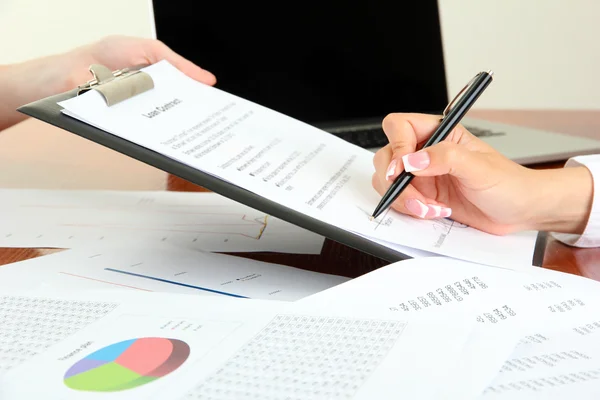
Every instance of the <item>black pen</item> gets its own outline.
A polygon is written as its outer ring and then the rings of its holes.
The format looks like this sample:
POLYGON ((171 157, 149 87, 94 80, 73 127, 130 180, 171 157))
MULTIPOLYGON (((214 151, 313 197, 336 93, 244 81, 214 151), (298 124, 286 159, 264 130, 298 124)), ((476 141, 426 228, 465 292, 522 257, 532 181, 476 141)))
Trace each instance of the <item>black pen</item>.
MULTIPOLYGON (((475 102, 491 82, 493 78, 493 71, 479 72, 457 95, 448 105, 444 111, 443 116, 438 127, 427 142, 423 145, 422 149, 429 147, 443 141, 460 122, 475 102)), ((394 181, 384 195, 372 214, 371 219, 375 219, 391 206, 391 205, 399 196, 402 192, 410 183, 414 177, 413 173, 403 171, 394 181)))

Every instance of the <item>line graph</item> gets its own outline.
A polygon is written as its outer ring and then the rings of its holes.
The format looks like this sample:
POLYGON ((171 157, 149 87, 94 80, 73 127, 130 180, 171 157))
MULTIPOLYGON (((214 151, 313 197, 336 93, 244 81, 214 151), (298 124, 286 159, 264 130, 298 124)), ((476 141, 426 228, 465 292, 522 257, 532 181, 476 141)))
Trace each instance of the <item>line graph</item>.
POLYGON ((0 221, 0 247, 54 247, 71 248, 84 244, 117 242, 121 244, 163 242, 209 251, 232 252, 272 251, 301 254, 319 254, 325 238, 309 231, 213 193, 183 192, 132 192, 45 190, 0 190, 0 221))
MULTIPOLYGON (((212 222, 187 223, 171 224, 164 224, 160 226, 144 225, 132 225, 115 223, 85 224, 76 224, 64 223, 58 224, 58 226, 67 227, 106 229, 113 229, 137 231, 155 231, 176 233, 209 234, 238 235, 255 240, 260 240, 268 226, 269 215, 264 215, 260 217, 249 217, 245 214, 238 220, 246 223, 212 222), (240 232, 241 229, 248 229, 257 230, 251 233, 240 232), (213 226, 213 230, 208 228, 213 226)), ((225 216, 239 217, 239 215, 231 214, 221 214, 225 216)), ((219 214, 208 214, 214 216, 219 214)))
POLYGON ((77 274, 70 273, 68 272, 60 271, 59 274, 61 274, 77 278, 106 284, 115 286, 122 287, 139 290, 142 291, 152 292, 152 290, 141 288, 135 286, 127 285, 115 282, 99 279, 94 278, 77 274))

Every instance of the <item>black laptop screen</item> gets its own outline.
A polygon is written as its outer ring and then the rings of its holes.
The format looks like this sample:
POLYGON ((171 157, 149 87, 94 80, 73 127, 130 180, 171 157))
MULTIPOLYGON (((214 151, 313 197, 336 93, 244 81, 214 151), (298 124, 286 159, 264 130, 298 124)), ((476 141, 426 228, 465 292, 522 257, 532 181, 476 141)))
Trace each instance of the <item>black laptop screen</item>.
POLYGON ((441 112, 448 102, 437 3, 431 0, 395 1, 330 1, 293 3, 283 2, 275 3, 211 1, 153 0, 157 37, 182 55, 217 75, 217 87, 309 123, 315 124, 351 119, 380 118, 391 112, 441 112))

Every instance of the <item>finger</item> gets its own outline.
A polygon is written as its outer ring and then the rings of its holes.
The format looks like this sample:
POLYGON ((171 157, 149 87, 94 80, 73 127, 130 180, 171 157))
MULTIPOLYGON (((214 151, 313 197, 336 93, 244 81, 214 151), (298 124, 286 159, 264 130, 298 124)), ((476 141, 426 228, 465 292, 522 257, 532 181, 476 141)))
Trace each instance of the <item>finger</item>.
MULTIPOLYGON (((408 113, 397 113, 395 114, 389 114, 384 120, 382 125, 384 131, 387 136, 392 153, 388 170, 388 177, 392 180, 401 173, 404 168, 402 156, 416 151, 430 137, 440 124, 440 117, 435 115, 408 113)), ((474 137, 459 124, 450 133, 445 140, 466 145, 473 141, 474 137)))
POLYGON ((403 166, 402 160, 400 160, 400 164, 398 164, 398 160, 393 159, 393 152, 391 147, 392 146, 388 144, 380 149, 376 152, 373 158, 373 164, 375 168, 376 174, 382 179, 390 183, 393 182, 394 179, 404 167, 403 166))
POLYGON ((172 65, 191 78, 211 86, 216 84, 216 77, 210 72, 198 66, 175 52, 163 43, 158 41, 152 41, 153 45, 157 48, 148 55, 152 62, 155 63, 163 59, 169 61, 172 65))
POLYGON ((386 174, 389 180, 392 180, 399 175, 403 169, 402 156, 406 154, 415 152, 419 143, 427 139, 433 132, 439 124, 439 117, 433 115, 394 113, 387 116, 383 119, 382 127, 388 139, 391 153, 389 163, 386 169, 386 174))
POLYGON ((492 165, 487 154, 470 150, 464 146, 454 143, 445 141, 414 153, 406 154, 403 158, 403 164, 406 170, 416 176, 423 177, 429 177, 445 175, 451 175, 461 180, 461 183, 468 185, 485 185, 490 182, 494 174, 492 165))
MULTIPOLYGON (((434 200, 426 197, 418 190, 413 185, 409 185, 402 193, 392 206, 396 210, 406 214, 417 216, 421 218, 429 218, 446 217, 450 216, 452 211, 449 207, 434 200)), ((392 149, 388 144, 378 151, 373 158, 373 163, 376 171, 373 176, 373 186, 382 196, 393 181, 389 178, 394 174, 389 171, 395 166, 389 162, 392 156, 392 149)))
POLYGON ((373 165, 375 168, 375 173, 381 178, 389 181, 390 175, 389 170, 394 170, 395 166, 390 163, 392 158, 392 153, 391 146, 388 144, 380 149, 376 152, 373 158, 373 165))
MULTIPOLYGON (((449 217, 452 213, 451 208, 444 204, 426 197, 411 184, 404 189, 400 195, 392 205, 392 208, 402 213, 424 219, 428 219, 449 217)), ((372 179, 372 184, 376 191, 383 195, 390 186, 390 181, 382 180, 380 176, 374 173, 372 179)))
POLYGON ((416 144, 427 140, 439 125, 441 117, 436 115, 413 113, 391 113, 386 116, 382 122, 382 126, 390 144, 401 144, 405 142, 409 144, 413 143, 416 144))

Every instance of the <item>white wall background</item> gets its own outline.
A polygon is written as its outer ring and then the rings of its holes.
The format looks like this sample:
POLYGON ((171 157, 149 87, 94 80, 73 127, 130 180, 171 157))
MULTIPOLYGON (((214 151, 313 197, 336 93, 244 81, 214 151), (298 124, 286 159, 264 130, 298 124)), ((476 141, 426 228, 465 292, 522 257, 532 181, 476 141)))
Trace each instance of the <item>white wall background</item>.
POLYGON ((494 69, 496 79, 478 103, 479 108, 586 109, 600 109, 600 1, 596 0, 439 0, 449 89, 453 93, 461 89, 475 71, 482 69, 494 69))
MULTIPOLYGON (((600 0, 439 0, 441 15, 449 92, 456 93, 478 70, 491 69, 495 71, 495 82, 477 104, 477 108, 515 109, 600 109, 600 0)), ((98 39, 109 34, 124 34, 152 38, 151 12, 148 0, 105 0, 96 2, 89 0, 0 0, 0 64, 15 62, 63 51, 98 39)), ((397 23, 403 23, 400 16, 397 23)))

